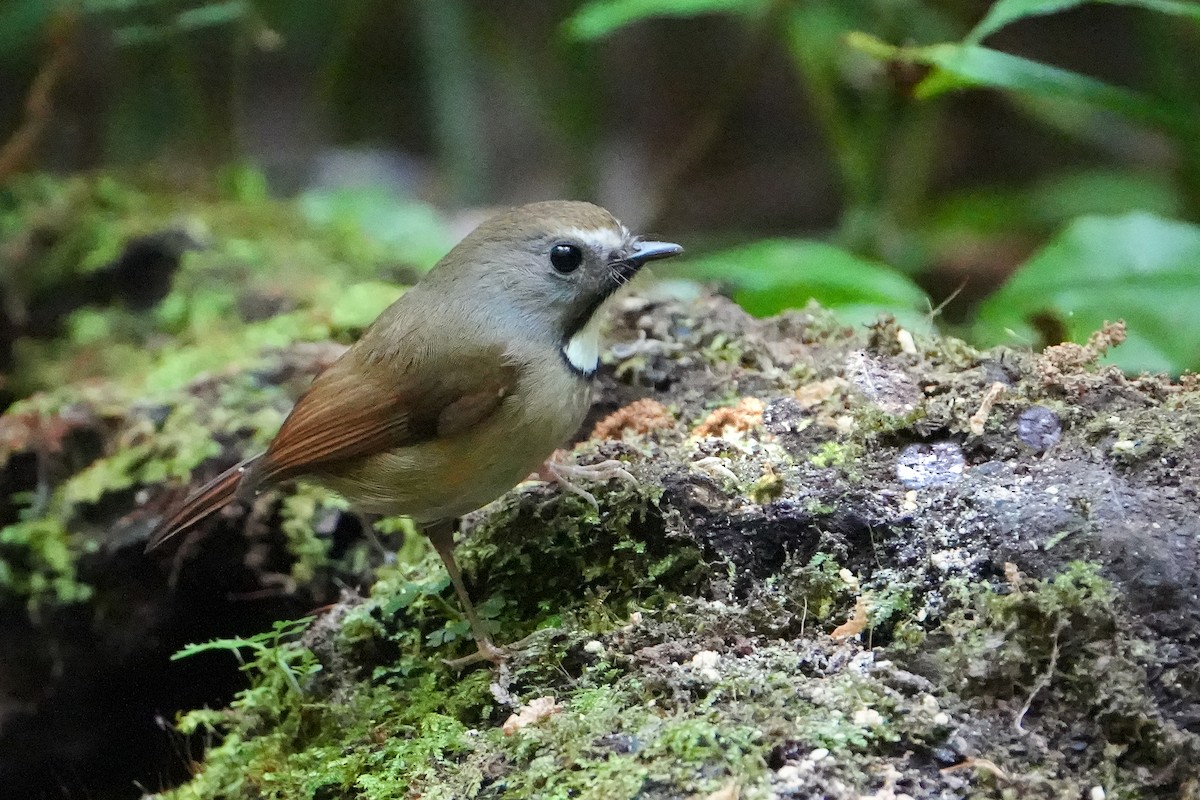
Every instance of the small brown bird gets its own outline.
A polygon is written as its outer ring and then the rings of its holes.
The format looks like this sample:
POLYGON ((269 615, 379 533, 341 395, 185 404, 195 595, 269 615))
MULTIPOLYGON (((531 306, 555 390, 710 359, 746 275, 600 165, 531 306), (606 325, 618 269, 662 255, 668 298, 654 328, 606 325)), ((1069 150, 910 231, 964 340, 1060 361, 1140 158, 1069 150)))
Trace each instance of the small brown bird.
MULTIPOLYGON (((493 645, 474 611, 453 556, 455 519, 495 499, 535 471, 580 426, 591 402, 592 378, 599 362, 598 311, 648 261, 681 254, 680 245, 636 238, 607 211, 590 203, 555 201, 516 207, 484 222, 451 250, 421 281, 390 306, 338 360, 317 377, 292 410, 266 452, 232 468, 188 498, 152 535, 147 551, 237 500, 248 500, 263 487, 299 477, 335 489, 363 513, 409 516, 421 526, 444 562, 484 659, 499 660, 504 652, 493 645)), ((551 472, 569 489, 571 478, 607 479, 624 473, 617 461, 586 467, 550 463, 551 472)))

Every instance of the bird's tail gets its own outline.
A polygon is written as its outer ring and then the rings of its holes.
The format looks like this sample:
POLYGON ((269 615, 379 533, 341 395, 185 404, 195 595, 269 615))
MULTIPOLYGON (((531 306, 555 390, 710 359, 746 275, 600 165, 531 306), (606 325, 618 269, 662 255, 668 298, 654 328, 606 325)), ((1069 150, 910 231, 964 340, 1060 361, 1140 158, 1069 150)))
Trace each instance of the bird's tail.
POLYGON ((219 511, 237 498, 239 485, 243 476, 257 458, 257 456, 248 459, 230 468, 200 489, 189 496, 179 508, 161 522, 150 537, 146 546, 146 552, 153 550, 172 537, 198 524, 219 511))

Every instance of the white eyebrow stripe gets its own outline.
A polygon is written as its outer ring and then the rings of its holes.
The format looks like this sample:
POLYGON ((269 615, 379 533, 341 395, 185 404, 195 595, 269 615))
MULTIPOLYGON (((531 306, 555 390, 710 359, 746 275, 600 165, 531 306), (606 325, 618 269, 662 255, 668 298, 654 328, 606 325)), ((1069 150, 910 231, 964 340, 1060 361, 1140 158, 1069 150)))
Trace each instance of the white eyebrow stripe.
POLYGON ((561 231, 565 236, 577 239, 582 242, 591 245, 604 252, 622 248, 626 243, 630 234, 622 225, 620 230, 606 227, 594 229, 570 228, 561 231))

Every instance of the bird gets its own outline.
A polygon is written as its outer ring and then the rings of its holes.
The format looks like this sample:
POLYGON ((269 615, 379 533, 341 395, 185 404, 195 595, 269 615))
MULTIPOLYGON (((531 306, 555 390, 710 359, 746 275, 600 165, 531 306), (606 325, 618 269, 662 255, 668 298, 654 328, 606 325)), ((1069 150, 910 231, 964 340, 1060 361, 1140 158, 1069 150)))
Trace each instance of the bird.
POLYGON ((234 502, 249 502, 261 489, 292 480, 312 481, 341 495, 363 514, 408 516, 425 533, 443 562, 470 625, 478 652, 461 661, 503 661, 508 652, 494 644, 476 613, 454 557, 456 519, 495 500, 543 465, 566 487, 590 497, 574 480, 607 480, 626 473, 617 460, 584 467, 546 460, 579 428, 589 408, 599 359, 599 333, 604 305, 648 262, 680 255, 681 245, 636 237, 607 210, 588 202, 559 200, 512 207, 485 220, 457 244, 427 274, 382 313, 344 354, 317 376, 296 403, 265 452, 242 461, 195 492, 160 522, 146 544, 148 552, 234 502))

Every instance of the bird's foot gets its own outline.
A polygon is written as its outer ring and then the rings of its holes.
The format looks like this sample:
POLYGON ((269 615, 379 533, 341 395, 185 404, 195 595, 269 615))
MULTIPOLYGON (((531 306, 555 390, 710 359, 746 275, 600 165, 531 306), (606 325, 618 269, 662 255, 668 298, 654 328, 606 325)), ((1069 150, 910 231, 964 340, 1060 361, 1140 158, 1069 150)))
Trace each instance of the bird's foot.
POLYGON ((614 479, 619 479, 630 484, 637 484, 636 478, 626 470, 623 462, 611 459, 591 465, 568 464, 551 458, 546 464, 546 468, 551 478, 565 490, 582 498, 598 510, 599 505, 594 495, 581 487, 575 481, 603 482, 614 479))
POLYGON ((497 646, 488 638, 477 640, 477 652, 457 659, 442 659, 445 665, 457 671, 484 661, 488 661, 497 666, 508 660, 514 653, 518 653, 526 648, 539 631, 535 631, 529 635, 504 647, 497 646))
POLYGON ((471 665, 485 661, 489 661, 496 666, 507 660, 510 654, 509 649, 496 646, 490 639, 477 640, 477 652, 457 659, 442 659, 444 664, 454 670, 460 671, 471 665))

